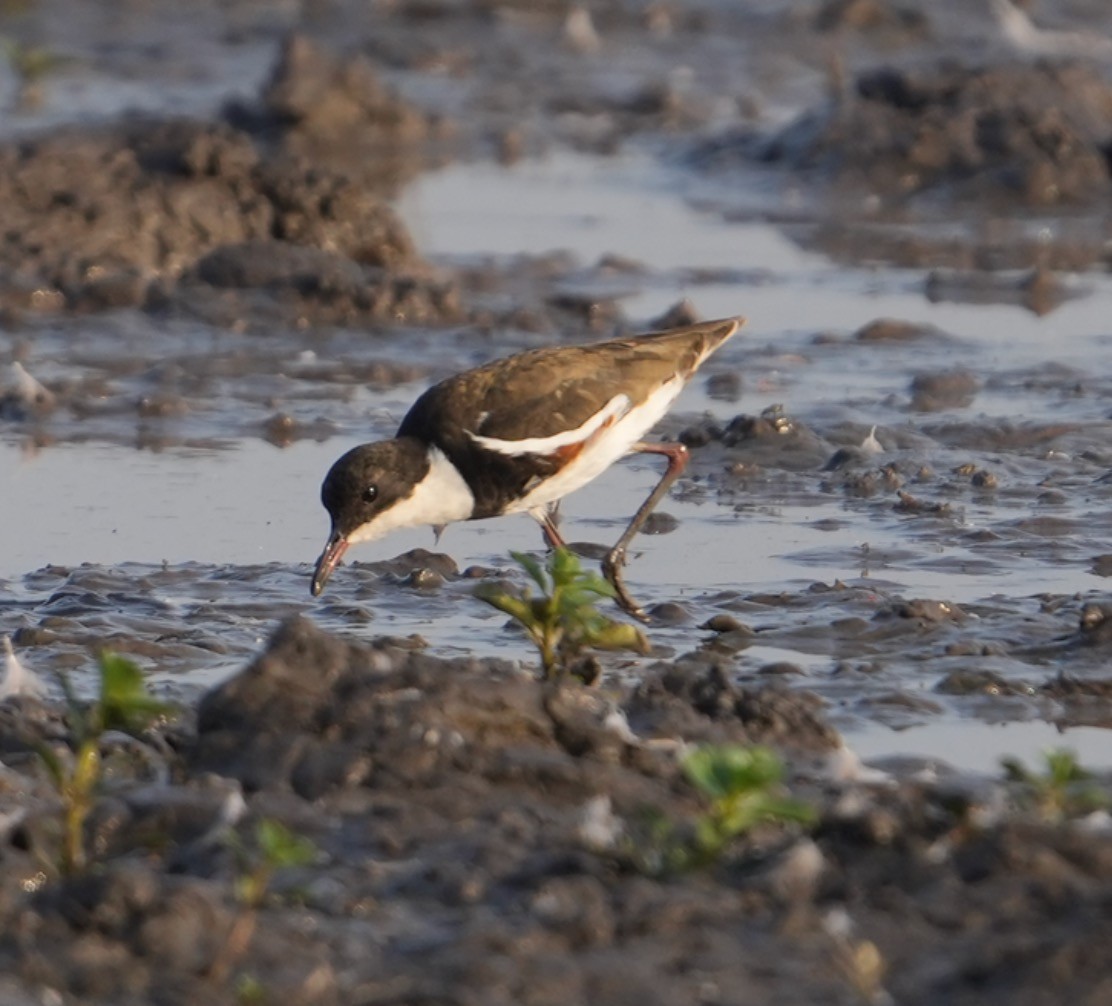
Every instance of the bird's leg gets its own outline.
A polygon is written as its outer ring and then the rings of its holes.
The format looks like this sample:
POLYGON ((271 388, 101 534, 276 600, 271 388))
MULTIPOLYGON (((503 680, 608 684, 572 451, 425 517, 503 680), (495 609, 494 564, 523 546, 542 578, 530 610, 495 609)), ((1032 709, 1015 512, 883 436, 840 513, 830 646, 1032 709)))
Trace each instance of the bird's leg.
POLYGON ((662 478, 641 505, 617 542, 602 561, 602 571, 605 578, 614 588, 618 604, 631 615, 643 621, 649 620, 645 612, 631 597, 625 587, 621 574, 621 567, 625 564, 627 548, 657 504, 686 467, 689 455, 686 445, 675 443, 653 444, 639 442, 630 447, 630 452, 660 454, 667 457, 668 463, 662 478))
POLYGON ((553 550, 567 547, 566 543, 559 531, 558 525, 559 513, 559 500, 546 504, 532 512, 532 516, 540 523, 543 537, 546 547, 553 550))

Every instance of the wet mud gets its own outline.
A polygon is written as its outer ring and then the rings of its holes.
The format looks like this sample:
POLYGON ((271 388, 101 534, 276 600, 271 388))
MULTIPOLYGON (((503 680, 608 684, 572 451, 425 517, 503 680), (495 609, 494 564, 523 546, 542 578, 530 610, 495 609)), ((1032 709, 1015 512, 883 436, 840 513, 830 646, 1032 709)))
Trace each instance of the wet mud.
MULTIPOLYGON (((1040 4, 1004 17, 959 3, 589 4, 408 2, 295 9, 235 4, 63 16, 43 0, 0 15, 10 51, 0 145, 0 445, 7 466, 0 557, 0 631, 13 645, 0 710, 0 998, 7 1002, 196 1003, 1095 1003, 1108 1000, 1109 759, 1084 778, 1057 779, 1025 748, 1031 773, 949 767, 943 740, 926 757, 901 752, 900 738, 955 724, 973 734, 1036 723, 1085 738, 1112 725, 1110 543, 1112 535, 1112 289, 1105 279, 1112 152, 1112 18, 1101 4, 1040 4), (708 366, 658 432, 688 444, 692 463, 635 546, 626 581, 653 616, 648 656, 602 655, 599 684, 539 680, 527 640, 474 598, 476 584, 521 583, 507 550, 537 547, 535 529, 466 529, 353 553, 318 602, 308 600, 309 564, 324 540, 315 488, 329 461, 357 440, 387 435, 428 381, 508 352, 747 313, 748 332, 708 366), (136 739, 105 735, 106 774, 86 824, 87 869, 61 871, 61 804, 42 752, 77 747, 58 672, 87 700, 101 649, 134 657, 174 712, 136 739), (709 807, 680 768, 684 753, 704 744, 770 745, 786 760, 785 790, 814 809, 812 824, 761 824, 692 869, 668 868, 669 843, 689 841, 709 807), (683 223, 577 256, 560 239, 604 228, 630 187, 646 202, 623 218, 631 227, 657 203, 686 199, 683 223), (475 212, 472 245, 439 251, 412 209, 455 170, 466 184, 449 209, 475 212), (313 842, 308 862, 260 871, 259 827, 277 821, 313 842), (548 215, 516 170, 547 157, 549 194, 571 187, 580 210, 548 215), (496 253, 493 235, 518 213, 522 240, 496 253), (863 766, 852 747, 882 734, 884 756, 863 766), (148 458, 158 492, 134 479, 127 457, 148 458), (494 201, 482 202, 482 172, 495 164, 494 201), (16 686, 12 660, 46 681, 16 686)), ((636 461, 568 515, 564 533, 588 560, 614 539, 655 474, 636 461)))
POLYGON ((646 815, 682 823, 701 810, 676 767, 676 745, 706 741, 777 744, 791 759, 812 764, 838 742, 806 695, 779 685, 739 686, 714 667, 660 666, 625 689, 586 690, 577 684, 544 685, 504 663, 440 660, 382 643, 353 645, 296 620, 285 623, 251 666, 204 697, 193 721, 162 731, 173 784, 118 778, 89 824, 101 867, 70 879, 37 880, 55 837, 49 796, 26 775, 32 743, 58 743, 59 723, 29 699, 6 710, 5 759, 25 788, 6 840, 1 954, 13 988, 55 988, 84 1001, 237 1001, 225 981, 289 1002, 682 1002, 762 1002, 785 994, 801 1002, 908 1001, 1046 1001, 1064 991, 1084 1001, 1105 982, 1100 909, 1111 862, 1102 832, 1040 822, 1018 791, 882 773, 815 785, 812 768, 794 783, 819 809, 813 829, 757 831, 704 871, 659 876, 646 815), (263 814, 313 839, 316 861, 276 873, 263 906, 249 910, 233 898, 239 863, 226 833, 249 830, 263 814))

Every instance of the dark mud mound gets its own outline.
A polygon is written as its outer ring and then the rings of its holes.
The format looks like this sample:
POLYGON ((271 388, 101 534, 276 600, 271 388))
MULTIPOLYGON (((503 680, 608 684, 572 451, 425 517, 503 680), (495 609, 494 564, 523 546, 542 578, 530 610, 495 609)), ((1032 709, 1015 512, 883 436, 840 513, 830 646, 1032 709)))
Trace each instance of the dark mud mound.
POLYGON ((720 444, 731 451, 727 467, 739 465, 760 465, 798 471, 818 468, 828 456, 829 448, 814 431, 798 420, 786 414, 779 405, 768 407, 760 415, 738 414, 724 425, 713 418, 705 418, 678 431, 677 438, 691 449, 697 449, 713 443, 720 444))
MULTIPOLYGON (((545 749, 543 774, 581 779, 608 771, 574 764, 577 758, 609 764, 638 763, 646 757, 626 725, 626 711, 611 700, 575 687, 545 687, 498 662, 465 659, 449 662, 385 644, 370 650, 322 634, 305 621, 288 622, 275 637, 270 650, 242 674, 207 695, 198 711, 197 767, 235 776, 250 790, 287 785, 311 799, 345 780, 441 786, 460 771, 470 778, 472 791, 480 778, 531 773, 525 766, 545 749), (512 767, 520 754, 524 765, 512 767)), ((785 695, 782 708, 739 692, 711 667, 714 684, 705 687, 668 680, 639 689, 634 701, 643 735, 674 740, 681 737, 749 743, 792 737, 797 746, 829 749, 838 739, 814 716, 807 699, 785 695), (705 697, 708 688, 717 694, 710 720, 693 728, 689 724, 690 693, 705 697)))
MULTIPOLYGON (((1096 71, 1083 65, 1018 64, 972 69, 943 64, 911 69, 885 68, 858 75, 851 95, 808 113, 776 135, 747 146, 755 158, 818 175, 837 187, 868 192, 896 202, 926 192, 954 198, 983 198, 989 205, 1014 204, 1033 206, 1093 203, 1106 198, 1112 189, 1108 156, 1112 137, 1112 88, 1096 71)), ((709 164, 731 154, 731 143, 706 153, 709 164)))
POLYGON ((367 59, 360 54, 342 59, 318 47, 307 37, 296 34, 287 39, 275 71, 261 94, 261 109, 239 108, 235 110, 258 123, 269 124, 279 140, 292 149, 318 158, 320 143, 336 143, 346 148, 354 139, 377 151, 382 160, 391 150, 396 153, 430 139, 436 130, 435 122, 384 85, 367 59))
POLYGON ((68 308, 88 311, 144 304, 163 309, 174 304, 178 281, 248 292, 224 313, 242 312, 261 293, 291 302, 315 320, 429 319, 455 315, 457 309, 444 289, 431 282, 406 230, 385 201, 404 149, 418 165, 414 145, 428 136, 425 117, 383 88, 365 63, 339 63, 298 38, 290 42, 253 115, 231 116, 242 124, 134 120, 94 130, 70 129, 0 147, 0 202, 4 207, 4 237, 0 244, 0 304, 13 311, 68 308), (340 168, 310 155, 323 133, 356 137, 358 155, 340 168))
POLYGON ((0 843, 0 956, 6 1002, 62 997, 101 1003, 633 1003, 875 1002, 1013 1004, 1073 1002, 1108 980, 1106 903, 1112 889, 1112 847, 1104 831, 1038 823, 999 788, 889 781, 794 784, 816 808, 817 823, 810 837, 788 827, 758 829, 701 870, 660 875, 651 868, 663 821, 685 828, 705 809, 678 769, 683 742, 784 740, 793 749, 825 750, 834 738, 810 702, 774 689, 738 690, 718 671, 680 663, 658 667, 624 695, 537 681, 505 665, 479 660, 439 661, 381 643, 358 647, 293 619, 248 669, 203 699, 195 727, 186 721, 145 737, 168 761, 166 780, 154 783, 117 773, 90 818, 92 869, 63 879, 50 870, 58 816, 31 749, 64 737, 60 718, 33 700, 0 706, 4 757, 0 843), (266 873, 264 896, 245 903, 243 878, 258 875, 257 825, 276 820, 314 843, 312 860, 266 873))

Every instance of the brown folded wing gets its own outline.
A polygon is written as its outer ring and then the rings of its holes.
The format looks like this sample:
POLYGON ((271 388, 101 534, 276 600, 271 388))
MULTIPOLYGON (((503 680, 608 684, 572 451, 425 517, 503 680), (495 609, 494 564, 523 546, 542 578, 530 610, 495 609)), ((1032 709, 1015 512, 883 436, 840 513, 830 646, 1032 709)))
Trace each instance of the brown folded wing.
POLYGON ((529 486, 554 474, 574 453, 575 447, 546 453, 503 454, 483 448, 472 435, 508 442, 551 437, 583 426, 618 395, 625 395, 633 408, 664 383, 678 376, 686 382, 706 357, 738 329, 736 319, 697 325, 662 333, 580 347, 546 347, 509 357, 445 380, 424 392, 405 417, 397 436, 410 436, 439 445, 471 484, 476 496, 476 518, 495 515, 529 486))

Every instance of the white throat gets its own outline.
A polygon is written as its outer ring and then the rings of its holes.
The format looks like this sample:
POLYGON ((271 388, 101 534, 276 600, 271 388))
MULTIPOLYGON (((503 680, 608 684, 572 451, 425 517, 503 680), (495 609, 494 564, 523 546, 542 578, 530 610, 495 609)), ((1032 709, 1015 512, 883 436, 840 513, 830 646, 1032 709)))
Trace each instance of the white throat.
POLYGON ((474 497, 469 487, 457 469, 439 448, 431 445, 428 450, 429 469, 423 479, 415 484, 410 494, 400 499, 389 509, 382 512, 373 520, 361 526, 348 535, 348 543, 353 544, 375 540, 401 528, 428 525, 442 525, 470 518, 474 509, 474 497))

